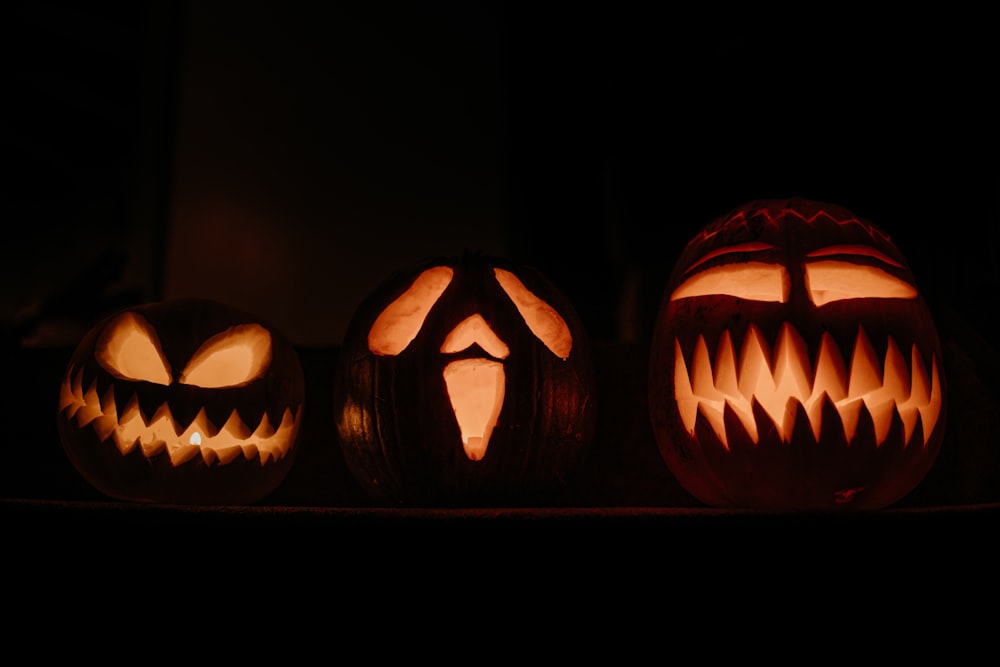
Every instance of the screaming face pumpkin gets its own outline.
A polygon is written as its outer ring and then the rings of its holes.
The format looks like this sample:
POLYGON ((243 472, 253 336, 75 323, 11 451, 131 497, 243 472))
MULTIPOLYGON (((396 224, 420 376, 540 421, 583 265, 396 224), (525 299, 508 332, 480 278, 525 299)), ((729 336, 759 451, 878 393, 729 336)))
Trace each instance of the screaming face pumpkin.
POLYGON ((372 496, 396 504, 428 505, 519 504, 544 501, 561 491, 582 461, 594 431, 594 376, 588 341, 574 309, 563 294, 535 270, 486 257, 468 255, 459 261, 441 260, 391 278, 365 300, 353 318, 340 353, 335 408, 342 451, 355 477, 372 496))
POLYGON ((650 351, 650 408, 654 432, 664 460, 682 486, 703 503, 714 506, 772 509, 882 508, 904 497, 924 478, 938 454, 945 427, 945 379, 938 336, 928 308, 900 251, 885 233, 840 207, 801 199, 752 201, 713 222, 688 243, 672 274, 658 314, 650 351))
POLYGON ((212 301, 196 299, 178 299, 127 308, 97 325, 81 341, 73 355, 61 386, 58 425, 63 447, 74 466, 91 485, 107 495, 122 500, 184 504, 247 504, 260 500, 281 484, 293 461, 301 419, 304 394, 303 378, 296 350, 280 334, 249 315, 212 301))

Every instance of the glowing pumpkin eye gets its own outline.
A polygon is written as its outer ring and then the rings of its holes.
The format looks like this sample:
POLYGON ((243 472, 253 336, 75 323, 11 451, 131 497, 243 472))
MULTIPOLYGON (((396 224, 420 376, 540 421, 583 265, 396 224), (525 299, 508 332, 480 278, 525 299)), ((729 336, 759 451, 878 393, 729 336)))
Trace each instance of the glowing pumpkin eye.
POLYGON ((811 300, 818 306, 840 300, 860 298, 892 298, 911 299, 916 298, 917 292, 914 286, 877 267, 834 260, 825 260, 806 264, 805 269, 805 276, 811 300))
POLYGON ((727 295, 755 301, 776 302, 785 302, 788 298, 790 283, 787 271, 779 265, 760 262, 744 262, 717 266, 700 272, 685 280, 671 295, 671 300, 711 295, 727 295))
POLYGON ((181 383, 207 388, 233 387, 246 384, 260 377, 270 364, 271 356, 271 338, 267 329, 255 324, 233 326, 207 340, 192 357, 179 379, 181 383))
POLYGON ((408 289, 381 312, 369 331, 368 340, 369 350, 376 354, 393 356, 403 351, 416 336, 431 308, 452 280, 453 270, 448 267, 435 267, 422 272, 408 289))
POLYGON ((512 272, 495 268, 494 273, 499 283, 515 305, 531 331, 554 354, 564 360, 568 359, 573 344, 571 332, 565 321, 554 308, 527 289, 512 272))
POLYGON ((117 378, 133 381, 145 381, 163 385, 170 385, 171 377, 170 369, 163 355, 158 337, 150 324, 142 317, 133 313, 125 313, 117 318, 106 327, 96 347, 95 355, 100 364, 117 378))

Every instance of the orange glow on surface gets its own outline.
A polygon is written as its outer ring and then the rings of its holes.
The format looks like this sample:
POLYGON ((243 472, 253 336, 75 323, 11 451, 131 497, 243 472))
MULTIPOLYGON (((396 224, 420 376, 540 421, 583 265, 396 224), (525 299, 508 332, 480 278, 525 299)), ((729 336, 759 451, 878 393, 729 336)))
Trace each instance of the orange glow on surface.
POLYGON ((464 451, 469 459, 475 461, 481 460, 485 455, 493 429, 497 422, 503 403, 505 387, 505 374, 502 363, 487 359, 478 358, 460 360, 449 363, 444 370, 444 377, 452 407, 461 431, 464 451))
POLYGON ((237 387, 248 383, 260 377, 267 369, 271 361, 271 340, 269 332, 258 324, 247 324, 233 327, 209 339, 192 357, 179 378, 179 382, 206 388, 237 387))
MULTIPOLYGON (((825 247, 808 253, 804 268, 805 284, 812 302, 818 306, 837 301, 858 298, 888 298, 913 299, 919 296, 915 286, 874 265, 848 260, 852 257, 866 257, 897 268, 902 267, 899 263, 876 249, 861 245, 846 244, 825 247), (821 259, 836 256, 840 259, 821 259)), ((726 295, 754 301, 783 303, 788 301, 791 279, 785 267, 779 264, 750 260, 718 265, 692 274, 672 292, 671 300, 714 295, 726 295)), ((712 258, 728 255, 761 253, 772 249, 772 245, 761 243, 748 243, 729 246, 711 252, 692 265, 692 269, 712 258)))
POLYGON ((514 274, 502 269, 495 269, 494 273, 500 285, 512 300, 531 331, 554 354, 564 360, 568 358, 573 344, 572 335, 565 321, 554 308, 528 290, 514 274))
POLYGON ((760 262, 745 262, 714 267, 695 274, 683 282, 671 295, 671 300, 711 295, 728 295, 756 301, 771 302, 787 302, 790 282, 786 269, 779 265, 760 262))
POLYGON ((158 338, 151 325, 142 317, 129 311, 116 318, 102 333, 95 350, 95 355, 99 363, 120 379, 147 381, 167 386, 171 381, 171 371, 162 352, 158 338))
POLYGON ((804 407, 816 439, 820 437, 824 396, 838 409, 848 442, 854 437, 862 404, 866 406, 873 419, 878 445, 886 440, 894 415, 898 414, 904 426, 904 441, 909 442, 918 420, 922 421, 925 445, 937 423, 943 403, 937 358, 930 359, 930 372, 915 345, 907 356, 890 338, 885 359, 880 360, 863 330, 859 328, 848 367, 829 334, 824 334, 815 363, 808 358, 806 345, 793 326, 785 323, 772 352, 757 327, 751 327, 737 354, 735 345, 726 331, 712 356, 703 338, 699 335, 689 369, 679 342, 676 342, 674 385, 676 402, 684 426, 693 436, 697 416, 700 412, 712 426, 720 441, 729 448, 723 410, 728 404, 754 442, 758 441, 758 427, 752 411, 752 402, 759 403, 773 421, 782 439, 788 441, 793 431, 797 403, 804 407))
POLYGON ((912 299, 917 297, 918 293, 914 286, 874 266, 853 264, 848 262, 826 260, 806 264, 805 269, 806 284, 812 301, 818 306, 835 301, 857 298, 889 298, 912 299))
POLYGON ((302 408, 296 414, 286 408, 281 422, 275 429, 265 415, 253 430, 244 423, 235 409, 220 428, 212 424, 201 410, 190 425, 177 425, 167 404, 162 404, 151 418, 144 416, 134 396, 119 415, 113 387, 109 387, 102 398, 97 395, 96 382, 86 389, 82 385, 82 370, 74 378, 63 382, 59 406, 69 420, 74 420, 79 428, 90 425, 102 441, 112 440, 123 456, 138 446, 148 458, 166 451, 175 467, 199 455, 208 464, 226 464, 240 456, 249 459, 259 459, 261 464, 285 458, 297 438, 302 408))
MULTIPOLYGON (((181 374, 178 382, 206 388, 238 387, 259 378, 267 369, 271 361, 271 335, 265 328, 256 324, 246 324, 232 327, 212 337, 196 351, 181 374)), ((96 358, 111 374, 120 379, 150 382, 168 386, 172 381, 171 371, 154 330, 141 315, 129 312, 118 317, 105 328, 95 350, 96 358)))
POLYGON ((391 356, 396 355, 403 351, 416 336, 433 305, 451 282, 453 275, 453 269, 442 266, 432 268, 422 272, 408 289, 381 312, 369 331, 368 338, 369 349, 375 354, 391 356))
POLYGON ((500 359, 506 358, 509 354, 509 348, 492 330, 480 314, 475 314, 465 319, 450 332, 440 349, 441 353, 454 353, 462 351, 477 343, 482 348, 489 354, 500 359))

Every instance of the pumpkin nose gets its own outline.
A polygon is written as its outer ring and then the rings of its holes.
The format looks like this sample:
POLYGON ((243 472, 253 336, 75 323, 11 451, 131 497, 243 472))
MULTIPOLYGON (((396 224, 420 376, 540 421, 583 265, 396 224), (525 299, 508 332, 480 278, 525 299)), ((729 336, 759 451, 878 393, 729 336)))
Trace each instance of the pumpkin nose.
POLYGON ((449 333, 440 349, 443 354, 456 354, 477 346, 494 359, 479 355, 475 355, 448 363, 443 370, 443 374, 451 406, 461 431, 463 448, 468 458, 473 461, 481 460, 485 455, 493 429, 497 422, 504 398, 506 378, 502 360, 509 356, 509 347, 496 335, 482 316, 477 313, 463 320, 449 333))

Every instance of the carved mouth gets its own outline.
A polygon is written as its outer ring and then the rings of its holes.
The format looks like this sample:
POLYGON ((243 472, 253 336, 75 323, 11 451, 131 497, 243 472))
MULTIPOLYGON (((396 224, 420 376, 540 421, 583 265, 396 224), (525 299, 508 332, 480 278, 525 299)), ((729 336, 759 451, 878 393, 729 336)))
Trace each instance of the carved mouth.
POLYGON ((294 415, 289 407, 285 409, 280 425, 272 426, 265 412, 259 424, 253 427, 244 423, 235 409, 220 428, 211 423, 203 408, 189 425, 176 424, 168 405, 164 402, 149 419, 143 413, 134 394, 120 412, 116 404, 114 387, 110 385, 101 398, 98 394, 96 380, 85 390, 82 385, 82 370, 73 377, 63 382, 59 405, 67 420, 74 420, 79 428, 91 426, 102 442, 112 441, 122 455, 127 455, 138 446, 148 459, 165 452, 176 467, 200 455, 207 465, 224 465, 240 458, 251 460, 258 459, 262 466, 281 460, 287 455, 296 439, 301 417, 301 405, 294 415))
POLYGON ((896 422, 903 424, 902 442, 908 445, 915 433, 921 432, 926 446, 940 415, 943 400, 937 359, 932 356, 929 367, 915 344, 905 351, 890 337, 887 342, 885 357, 881 359, 863 329, 859 328, 850 357, 846 362, 832 336, 824 333, 815 360, 810 359, 805 342, 793 326, 784 324, 774 345, 770 346, 757 327, 750 326, 743 340, 734 342, 729 332, 723 332, 713 357, 701 335, 692 349, 684 353, 679 342, 675 342, 674 395, 683 425, 693 436, 698 415, 703 415, 727 450, 734 434, 727 431, 741 427, 755 444, 764 428, 772 426, 758 422, 765 415, 782 441, 790 441, 797 414, 804 413, 818 442, 825 417, 839 416, 848 444, 856 437, 863 413, 867 413, 874 428, 876 444, 883 445, 896 422), (738 419, 727 420, 726 413, 734 414, 738 419), (691 358, 690 370, 685 359, 691 358))

